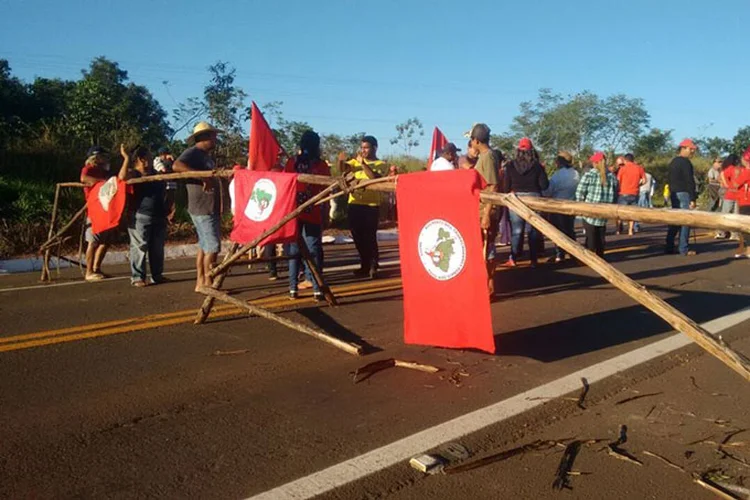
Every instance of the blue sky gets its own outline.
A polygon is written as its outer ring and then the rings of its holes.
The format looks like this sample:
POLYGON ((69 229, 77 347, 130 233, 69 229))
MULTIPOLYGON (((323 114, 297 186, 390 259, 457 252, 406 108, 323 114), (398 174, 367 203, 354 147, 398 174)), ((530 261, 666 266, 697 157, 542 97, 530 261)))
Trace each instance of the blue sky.
POLYGON ((746 24, 750 18, 750 3, 746 0, 719 0, 715 2, 689 2, 672 0, 582 1, 564 2, 549 0, 467 2, 391 0, 364 2, 338 0, 167 2, 159 0, 41 2, 33 0, 0 0, 0 58, 7 58, 15 75, 30 81, 34 76, 76 78, 92 58, 103 55, 120 63, 134 82, 146 85, 168 111, 190 96, 199 96, 208 78, 206 67, 220 59, 237 68, 237 84, 260 104, 281 100, 286 118, 307 121, 321 133, 371 132, 381 140, 381 153, 397 152, 387 141, 395 135, 394 125, 416 115, 425 124, 425 138, 416 153, 426 154, 433 125, 437 125, 454 141, 475 121, 486 121, 496 133, 507 129, 522 100, 533 99, 543 86, 566 94, 588 89, 602 96, 620 92, 644 99, 655 127, 674 129, 675 138, 706 135, 731 138, 741 126, 749 125, 750 37, 746 24))

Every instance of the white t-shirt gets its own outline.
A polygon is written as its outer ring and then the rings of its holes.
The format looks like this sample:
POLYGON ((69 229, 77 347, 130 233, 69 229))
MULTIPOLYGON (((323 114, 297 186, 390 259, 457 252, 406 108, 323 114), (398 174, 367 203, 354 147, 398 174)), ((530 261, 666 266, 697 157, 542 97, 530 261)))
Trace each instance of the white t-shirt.
POLYGON ((446 159, 442 157, 438 157, 438 158, 434 160, 430 167, 430 171, 441 171, 452 170, 456 169, 455 165, 446 159))

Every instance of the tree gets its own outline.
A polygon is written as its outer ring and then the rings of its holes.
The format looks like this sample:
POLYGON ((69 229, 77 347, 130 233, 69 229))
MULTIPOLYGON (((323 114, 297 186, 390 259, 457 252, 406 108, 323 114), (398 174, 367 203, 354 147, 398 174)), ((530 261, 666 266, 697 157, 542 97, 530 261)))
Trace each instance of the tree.
POLYGON ((631 148, 637 138, 641 136, 650 123, 650 116, 645 107, 643 99, 639 98, 631 98, 623 94, 616 94, 605 99, 600 103, 601 123, 596 135, 597 139, 606 151, 612 154, 618 151, 631 148))
POLYGON ((733 138, 732 140, 733 148, 733 153, 740 155, 750 146, 750 126, 745 126, 747 127, 740 128, 733 138))
POLYGON ((535 101, 524 101, 519 104, 520 114, 514 117, 510 129, 513 136, 530 138, 537 148, 543 152, 549 152, 557 148, 556 133, 557 133, 555 111, 564 101, 563 95, 555 93, 550 88, 541 88, 535 101))
POLYGON ((405 155, 410 155, 412 149, 420 144, 420 137, 424 136, 424 128, 419 118, 413 117, 400 124, 396 125, 397 136, 391 139, 390 142, 393 145, 399 145, 404 151, 405 155))
POLYGON ((710 158, 722 157, 732 152, 733 148, 733 143, 729 140, 718 137, 709 138, 703 137, 697 139, 695 141, 699 148, 700 155, 710 158))
POLYGON ((658 157, 670 155, 674 150, 675 146, 672 136, 672 130, 663 130, 656 128, 652 128, 648 134, 642 135, 635 140, 633 147, 633 153, 639 161, 652 161, 658 157))
POLYGON ((249 115, 244 102, 247 96, 243 90, 235 85, 236 70, 226 62, 219 61, 208 68, 211 78, 209 84, 204 87, 204 98, 207 114, 212 124, 228 133, 241 135, 243 131, 243 125, 249 115))

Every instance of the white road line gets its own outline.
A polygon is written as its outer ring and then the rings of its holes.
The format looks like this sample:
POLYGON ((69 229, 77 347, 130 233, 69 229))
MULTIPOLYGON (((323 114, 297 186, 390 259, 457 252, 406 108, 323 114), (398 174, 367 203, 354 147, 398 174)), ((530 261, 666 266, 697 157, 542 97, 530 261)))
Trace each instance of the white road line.
MULTIPOLYGON (((106 283, 114 281, 129 280, 131 276, 117 276, 94 282, 87 282, 82 279, 75 281, 67 282, 15 287, 0 288, 0 293, 7 292, 54 288, 61 287, 79 285, 85 285, 90 286, 93 284, 106 283)), ((325 268, 324 273, 355 270, 361 267, 357 264, 325 268)), ((166 276, 181 274, 195 273, 194 269, 174 271, 162 273, 166 276)), ((382 267, 399 266, 399 260, 391 260, 378 263, 382 267)))
MULTIPOLYGON (((354 458, 252 497, 248 500, 309 499, 397 464, 442 444, 460 438, 544 404, 543 400, 533 398, 555 398, 580 389, 582 376, 592 383, 600 381, 615 374, 674 351, 690 344, 691 340, 685 335, 678 334, 583 369, 551 382, 491 405, 422 431, 354 458)), ((702 324, 710 333, 717 333, 750 319, 750 307, 702 324)))

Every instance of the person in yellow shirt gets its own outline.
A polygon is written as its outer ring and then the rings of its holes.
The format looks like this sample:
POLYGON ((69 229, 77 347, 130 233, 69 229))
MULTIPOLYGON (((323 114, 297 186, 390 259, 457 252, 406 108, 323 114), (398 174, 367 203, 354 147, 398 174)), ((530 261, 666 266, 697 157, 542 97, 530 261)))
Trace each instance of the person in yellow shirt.
MULTIPOLYGON (((377 240, 377 233, 379 218, 380 192, 364 190, 354 190, 349 197, 348 221, 352 236, 360 258, 360 269, 354 272, 356 277, 362 277, 369 276, 372 280, 376 277, 379 256, 377 240)), ((346 153, 339 154, 339 169, 342 174, 353 172, 355 180, 362 180, 378 178, 386 174, 386 163, 377 158, 377 151, 378 143, 376 138, 368 135, 362 138, 359 155, 354 159, 346 160, 346 153)))

